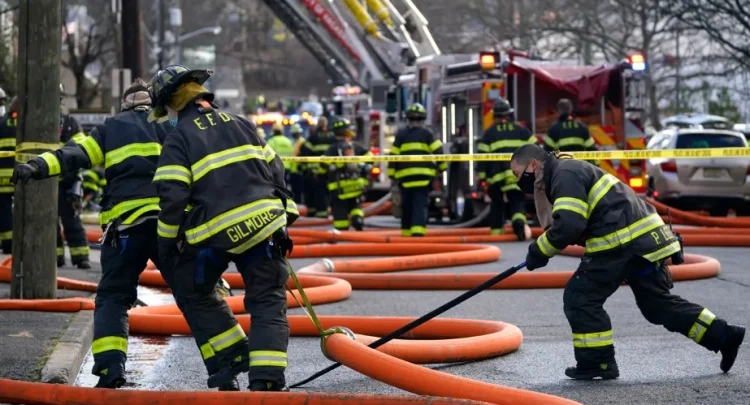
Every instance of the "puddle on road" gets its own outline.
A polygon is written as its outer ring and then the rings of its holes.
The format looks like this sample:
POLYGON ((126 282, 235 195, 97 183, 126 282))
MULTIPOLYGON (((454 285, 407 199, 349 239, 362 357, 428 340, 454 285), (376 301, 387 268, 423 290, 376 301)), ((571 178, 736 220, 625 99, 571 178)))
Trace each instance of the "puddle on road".
MULTIPOLYGON (((128 358, 126 364, 126 378, 127 382, 123 389, 147 389, 146 380, 150 371, 160 360, 169 347, 170 337, 160 336, 130 336, 128 340, 128 358)), ((138 298, 149 306, 169 304, 174 303, 174 299, 168 290, 138 286, 138 298)), ((74 385, 86 387, 94 387, 99 378, 91 373, 94 362, 90 349, 84 360, 74 385)))

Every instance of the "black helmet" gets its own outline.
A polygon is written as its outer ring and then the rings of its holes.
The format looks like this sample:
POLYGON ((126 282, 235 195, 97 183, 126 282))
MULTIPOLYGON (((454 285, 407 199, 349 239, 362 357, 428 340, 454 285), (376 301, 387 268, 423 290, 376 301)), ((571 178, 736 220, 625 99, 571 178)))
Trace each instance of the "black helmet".
POLYGON ((424 106, 419 103, 413 103, 407 110, 406 114, 408 120, 415 121, 422 121, 426 119, 426 111, 424 106))
POLYGON ((172 95, 182 85, 190 82, 194 82, 201 85, 207 81, 213 73, 211 69, 203 70, 192 70, 182 65, 170 65, 159 71, 156 74, 150 81, 149 86, 154 114, 157 118, 166 114, 166 109, 164 108, 171 100, 172 95))
POLYGON ((495 118, 500 118, 506 116, 513 115, 514 110, 506 99, 500 98, 495 101, 493 108, 493 114, 495 118))
POLYGON ((330 123, 330 127, 335 136, 340 137, 349 137, 353 136, 352 124, 349 120, 343 117, 339 116, 334 116, 330 123))

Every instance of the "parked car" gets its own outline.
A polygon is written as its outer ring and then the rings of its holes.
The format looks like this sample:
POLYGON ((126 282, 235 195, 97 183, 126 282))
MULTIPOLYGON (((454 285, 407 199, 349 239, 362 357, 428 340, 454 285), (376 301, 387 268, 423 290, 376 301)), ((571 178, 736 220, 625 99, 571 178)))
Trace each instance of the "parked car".
MULTIPOLYGON (((650 159, 647 163, 647 194, 659 201, 679 209, 688 210, 706 210, 712 215, 721 216, 727 215, 729 209, 733 209, 738 215, 750 215, 750 158, 720 158, 714 159, 698 158, 696 159, 650 159)), ((729 148, 748 147, 748 142, 742 133, 730 130, 704 129, 685 129, 671 128, 658 133, 647 143, 647 149, 662 149, 729 148)))
POLYGON ((743 133, 749 144, 750 144, 750 123, 742 123, 738 124, 734 124, 733 130, 743 133))
POLYGON ((680 115, 676 115, 663 120, 662 123, 664 127, 675 127, 683 129, 723 129, 730 130, 733 125, 731 121, 724 117, 720 116, 705 114, 699 114, 689 113, 691 114, 680 115))

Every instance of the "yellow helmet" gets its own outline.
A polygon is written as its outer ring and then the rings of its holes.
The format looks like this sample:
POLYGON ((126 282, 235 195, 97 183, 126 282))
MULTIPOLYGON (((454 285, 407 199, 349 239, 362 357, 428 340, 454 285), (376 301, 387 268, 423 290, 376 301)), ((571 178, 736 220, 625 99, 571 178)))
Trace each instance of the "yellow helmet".
POLYGON ((275 122, 272 127, 272 132, 277 132, 282 133, 284 132, 284 128, 281 122, 275 122))

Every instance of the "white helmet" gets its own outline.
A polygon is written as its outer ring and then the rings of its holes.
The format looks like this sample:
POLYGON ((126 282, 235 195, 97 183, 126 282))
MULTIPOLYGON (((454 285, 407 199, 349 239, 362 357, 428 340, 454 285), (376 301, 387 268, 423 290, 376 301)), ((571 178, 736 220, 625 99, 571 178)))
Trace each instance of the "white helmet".
POLYGON ((0 88, 0 100, 5 100, 7 97, 7 95, 4 89, 0 88))

